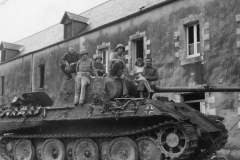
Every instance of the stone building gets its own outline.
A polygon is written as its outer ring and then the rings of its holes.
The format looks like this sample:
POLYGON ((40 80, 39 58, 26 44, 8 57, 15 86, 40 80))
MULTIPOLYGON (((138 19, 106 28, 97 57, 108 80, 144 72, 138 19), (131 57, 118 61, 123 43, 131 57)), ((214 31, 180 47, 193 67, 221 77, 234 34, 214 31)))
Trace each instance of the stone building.
MULTIPOLYGON (((103 61, 107 67, 111 53, 114 52, 117 44, 121 43, 125 45, 125 55, 128 60, 127 64, 130 74, 136 58, 150 55, 153 59, 153 65, 158 68, 159 78, 157 85, 161 86, 182 87, 186 86, 191 87, 204 85, 225 86, 231 86, 240 87, 240 0, 111 0, 78 15, 73 13, 65 12, 60 23, 33 35, 13 43, 1 42, 0 84, 0 103, 4 103, 10 101, 15 96, 19 96, 24 92, 39 91, 43 91, 49 94, 52 99, 56 99, 59 90, 65 79, 64 75, 59 67, 59 61, 63 54, 68 51, 68 46, 74 46, 77 51, 83 48, 88 49, 91 58, 95 53, 100 53, 105 57, 103 61)), ((240 108, 240 93, 205 93, 201 94, 191 93, 172 93, 170 94, 162 94, 174 100, 187 103, 204 114, 215 114, 225 117, 225 124, 228 129, 234 128, 229 133, 230 137, 223 153, 228 154, 239 155, 240 142, 239 138, 240 134, 239 130, 240 124, 235 126, 239 120, 240 108)))

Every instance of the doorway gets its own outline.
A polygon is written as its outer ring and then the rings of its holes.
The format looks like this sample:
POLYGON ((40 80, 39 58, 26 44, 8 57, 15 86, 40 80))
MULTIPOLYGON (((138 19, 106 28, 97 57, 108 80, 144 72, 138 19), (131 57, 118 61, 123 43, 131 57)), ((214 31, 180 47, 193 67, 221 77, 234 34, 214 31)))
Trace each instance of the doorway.
POLYGON ((194 109, 205 114, 206 114, 205 99, 205 93, 188 93, 186 94, 182 94, 183 102, 185 103, 194 109))

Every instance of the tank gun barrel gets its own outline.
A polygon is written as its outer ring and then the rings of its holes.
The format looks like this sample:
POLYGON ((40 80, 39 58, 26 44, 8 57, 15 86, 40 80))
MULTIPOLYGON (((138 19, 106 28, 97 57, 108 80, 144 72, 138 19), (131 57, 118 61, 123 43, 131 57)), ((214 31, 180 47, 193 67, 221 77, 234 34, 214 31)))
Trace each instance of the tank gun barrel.
POLYGON ((163 87, 155 86, 155 91, 158 92, 166 93, 169 92, 240 92, 240 88, 234 87, 208 87, 210 86, 202 87, 163 87))

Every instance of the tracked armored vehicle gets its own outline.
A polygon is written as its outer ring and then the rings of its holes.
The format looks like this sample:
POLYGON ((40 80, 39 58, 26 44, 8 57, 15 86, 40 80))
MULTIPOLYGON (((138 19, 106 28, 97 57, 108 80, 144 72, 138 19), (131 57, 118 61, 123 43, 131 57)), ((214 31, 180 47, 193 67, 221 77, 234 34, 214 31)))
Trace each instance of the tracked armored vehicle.
MULTIPOLYGON (((12 103, 2 105, 0 112, 0 132, 2 136, 0 144, 0 158, 6 160, 99 160, 152 160, 175 159, 200 159, 206 157, 225 146, 228 136, 227 131, 222 122, 222 117, 205 115, 183 103, 179 103, 171 102, 164 98, 157 100, 153 100, 146 98, 137 98, 136 87, 132 81, 128 82, 129 93, 132 98, 121 98, 122 90, 122 85, 120 80, 113 80, 109 78, 98 77, 91 79, 91 83, 87 88, 87 93, 85 104, 80 107, 74 107, 73 103, 74 93, 74 80, 70 80, 65 82, 54 103, 45 92, 40 92, 24 93, 21 98, 15 98, 12 103)), ((238 91, 238 89, 226 88, 161 88, 155 87, 156 92, 213 92, 238 91)))

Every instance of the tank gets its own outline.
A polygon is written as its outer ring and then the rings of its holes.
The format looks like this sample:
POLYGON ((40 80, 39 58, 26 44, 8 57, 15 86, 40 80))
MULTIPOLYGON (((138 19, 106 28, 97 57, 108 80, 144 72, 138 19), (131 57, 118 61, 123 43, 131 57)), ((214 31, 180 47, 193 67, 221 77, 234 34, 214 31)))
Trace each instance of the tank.
MULTIPOLYGON (((128 80, 127 84, 131 98, 122 98, 122 84, 120 80, 115 80, 105 77, 91 78, 91 83, 87 88, 87 93, 84 105, 80 107, 74 107, 73 103, 74 93, 74 80, 70 80, 63 83, 57 96, 54 101, 45 92, 39 92, 23 93, 22 97, 15 97, 11 103, 1 105, 0 112, 0 133, 2 136, 0 143, 0 159, 7 160, 105 160, 137 160, 194 159, 202 159, 207 157, 223 147, 227 141, 228 133, 223 123, 224 118, 216 116, 205 115, 183 103, 177 103, 167 100, 167 98, 158 98, 158 100, 153 100, 149 98, 138 98, 136 87, 133 81, 128 80)), ((240 90, 235 88, 212 88, 207 86, 200 88, 163 88, 155 87, 155 92, 234 92, 240 90)))

